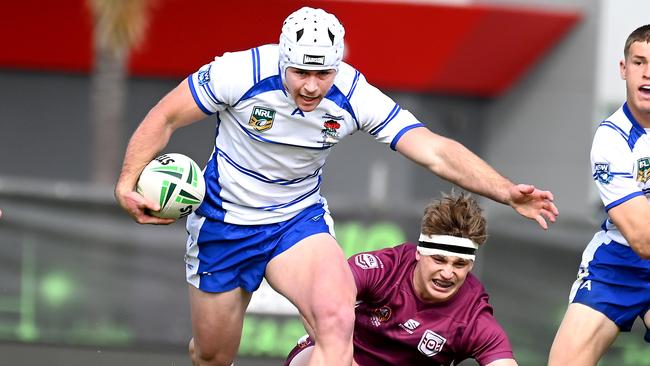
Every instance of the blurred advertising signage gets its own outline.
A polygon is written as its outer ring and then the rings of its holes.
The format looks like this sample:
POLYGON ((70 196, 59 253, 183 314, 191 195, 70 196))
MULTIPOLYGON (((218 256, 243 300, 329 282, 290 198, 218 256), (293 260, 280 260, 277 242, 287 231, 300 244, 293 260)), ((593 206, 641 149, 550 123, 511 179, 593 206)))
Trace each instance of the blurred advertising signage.
MULTIPOLYGON (((63 226, 60 232, 39 232, 29 227, 9 229, 0 226, 0 241, 8 245, 0 246, 0 256, 5 263, 0 269, 0 311, 0 340, 61 345, 116 347, 125 348, 147 345, 153 347, 185 349, 191 333, 188 302, 183 269, 183 225, 179 225, 179 245, 168 249, 147 247, 136 242, 118 245, 97 240, 89 241, 71 236, 63 226)), ((262 286, 261 290, 254 294, 244 326, 240 356, 284 357, 305 331, 295 309, 289 302, 266 286, 262 286)), ((372 223, 342 219, 336 223, 337 238, 347 255, 405 242, 405 229, 391 220, 372 223)))

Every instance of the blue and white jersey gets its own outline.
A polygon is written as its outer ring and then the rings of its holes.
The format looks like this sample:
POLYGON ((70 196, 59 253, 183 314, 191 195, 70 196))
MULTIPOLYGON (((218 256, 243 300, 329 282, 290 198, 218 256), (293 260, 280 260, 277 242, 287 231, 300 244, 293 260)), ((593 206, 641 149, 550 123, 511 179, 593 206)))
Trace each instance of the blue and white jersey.
MULTIPOLYGON (((601 197, 607 211, 637 196, 650 197, 650 137, 647 130, 637 123, 626 103, 598 126, 594 137, 591 152, 592 173, 601 197)), ((629 245, 623 236, 608 216, 602 226, 602 231, 593 239, 602 242, 607 238, 624 245, 629 245)))
POLYGON ((265 45, 249 50, 224 54, 188 77, 191 92, 199 108, 208 115, 216 114, 216 134, 214 150, 204 172, 206 180, 206 198, 197 213, 223 222, 244 225, 268 224, 288 220, 310 205, 324 201, 320 194, 322 170, 329 152, 342 138, 359 130, 369 133, 378 141, 388 144, 394 150, 399 138, 410 129, 423 126, 414 116, 367 82, 361 73, 349 65, 342 63, 336 76, 333 86, 317 108, 310 112, 302 112, 285 90, 279 73, 277 45, 265 45))

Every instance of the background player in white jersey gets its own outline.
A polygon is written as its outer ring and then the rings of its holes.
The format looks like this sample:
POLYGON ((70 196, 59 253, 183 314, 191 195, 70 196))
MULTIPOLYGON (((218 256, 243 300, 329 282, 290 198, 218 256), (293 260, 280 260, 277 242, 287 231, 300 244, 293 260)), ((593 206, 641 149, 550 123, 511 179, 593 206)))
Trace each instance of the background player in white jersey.
MULTIPOLYGON (((568 309, 557 333, 550 352, 549 365, 557 366, 574 365, 595 365, 615 339, 620 331, 629 331, 638 316, 645 320, 646 329, 650 327, 650 140, 648 133, 650 129, 650 25, 645 25, 632 32, 627 39, 624 49, 624 59, 620 61, 620 75, 626 82, 627 100, 620 109, 599 125, 594 137, 591 153, 592 173, 608 215, 599 232, 593 238, 584 252, 576 281, 572 287, 568 309)), ((646 330, 645 340, 650 343, 650 330, 646 330)))
MULTIPOLYGON (((487 293, 477 278, 471 274, 475 258, 475 250, 487 240, 486 222, 476 201, 468 193, 456 196, 452 194, 428 205, 423 216, 419 244, 407 243, 394 247, 354 255, 347 261, 354 275, 357 292, 357 302, 354 333, 354 361, 360 366, 395 365, 421 366, 432 365, 455 365, 468 358, 476 359, 480 365, 497 366, 516 366, 511 346, 505 333, 493 316, 487 293)), ((284 366, 304 366, 314 345, 312 338, 302 339, 290 354, 284 366)))
POLYGON ((214 149, 205 169, 206 198, 197 211, 187 219, 188 236, 186 266, 192 317, 193 339, 190 343, 190 354, 195 365, 230 365, 238 349, 245 310, 253 293, 265 277, 272 287, 295 304, 314 332, 318 341, 309 365, 350 365, 352 358, 352 332, 354 317, 354 282, 342 251, 335 240, 326 201, 320 194, 321 172, 328 153, 343 137, 362 130, 439 176, 466 189, 510 206, 546 229, 548 220, 554 221, 557 213, 552 194, 527 185, 512 183, 459 143, 432 133, 411 114, 367 82, 360 72, 342 61, 344 29, 336 17, 319 9, 302 8, 289 16, 283 24, 279 45, 266 45, 239 52, 227 53, 202 67, 164 97, 147 115, 130 139, 115 193, 118 203, 140 224, 170 224, 172 220, 153 217, 147 211, 159 208, 133 190, 144 166, 164 148, 175 130, 214 114, 217 128, 214 149))

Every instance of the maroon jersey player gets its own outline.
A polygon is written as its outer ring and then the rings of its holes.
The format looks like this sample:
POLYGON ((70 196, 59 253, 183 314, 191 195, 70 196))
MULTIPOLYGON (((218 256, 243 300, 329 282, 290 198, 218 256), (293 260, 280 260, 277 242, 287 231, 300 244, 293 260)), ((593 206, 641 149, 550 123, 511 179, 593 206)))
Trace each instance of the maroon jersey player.
MULTIPOLYGON (((486 241, 486 224, 481 209, 473 198, 466 194, 451 195, 432 203, 425 210, 418 245, 408 243, 376 251, 357 254, 349 258, 348 262, 353 273, 357 290, 357 302, 354 332, 354 363, 361 366, 398 365, 455 365, 468 358, 475 359, 480 365, 497 366, 510 366, 517 365, 507 336, 493 315, 486 291, 476 277, 470 273, 478 246, 486 241)), ((307 337, 299 342, 289 356, 284 366, 304 366, 315 343, 307 337)))

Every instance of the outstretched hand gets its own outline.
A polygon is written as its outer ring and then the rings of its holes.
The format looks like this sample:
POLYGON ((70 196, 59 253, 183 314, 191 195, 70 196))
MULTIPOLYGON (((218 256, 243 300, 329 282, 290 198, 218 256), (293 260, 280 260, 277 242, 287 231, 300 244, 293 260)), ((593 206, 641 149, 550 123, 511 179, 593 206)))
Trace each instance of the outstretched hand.
POLYGON ((142 224, 167 225, 172 223, 176 220, 169 218, 161 218, 151 215, 151 211, 157 211, 161 208, 157 203, 151 202, 141 195, 134 191, 129 191, 123 193, 116 191, 115 196, 120 205, 137 223, 142 224))
POLYGON ((544 230, 548 230, 547 220, 554 224, 559 212, 553 201, 553 194, 549 191, 543 191, 538 189, 531 185, 525 184, 518 184, 512 186, 509 190, 510 198, 508 202, 511 207, 522 216, 535 220, 544 230))

